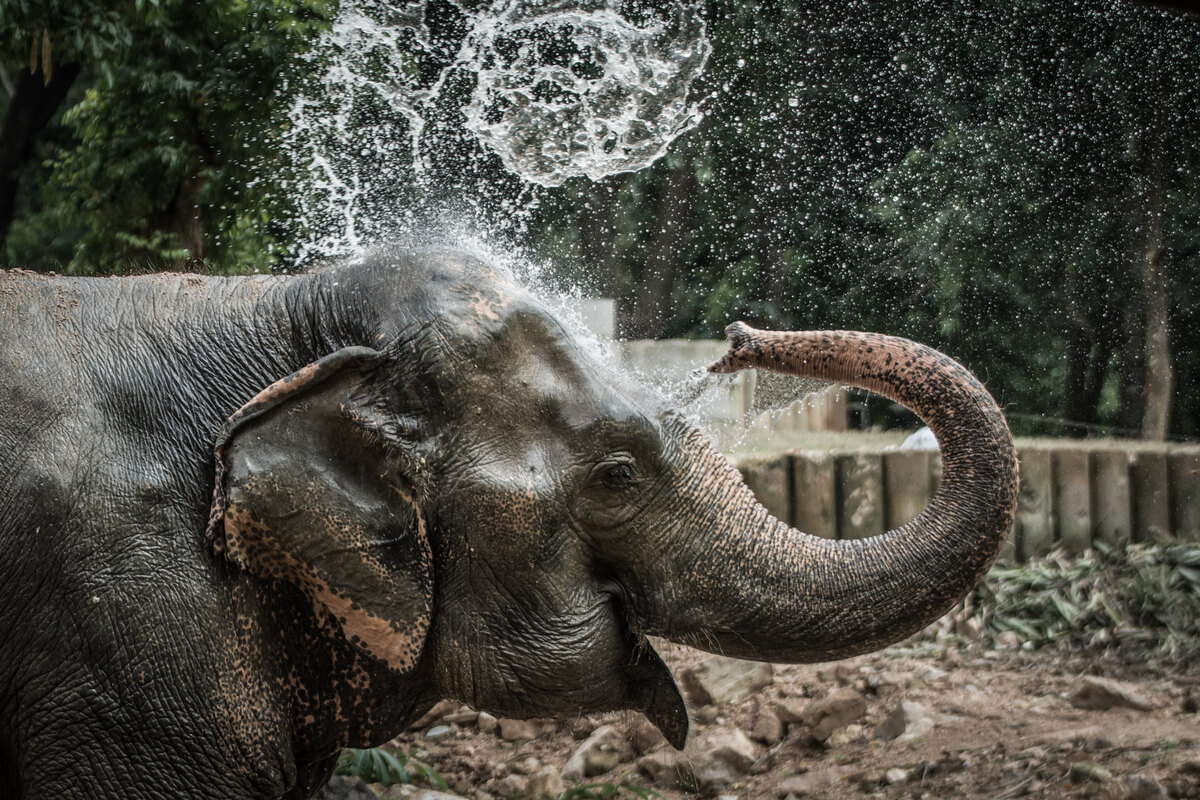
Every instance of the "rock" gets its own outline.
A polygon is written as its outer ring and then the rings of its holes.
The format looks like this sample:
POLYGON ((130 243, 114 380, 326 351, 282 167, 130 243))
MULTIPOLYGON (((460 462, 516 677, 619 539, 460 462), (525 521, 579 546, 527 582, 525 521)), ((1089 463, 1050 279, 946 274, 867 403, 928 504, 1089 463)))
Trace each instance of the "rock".
POLYGON ((777 786, 777 794, 782 797, 789 795, 794 795, 798 798, 811 797, 825 797, 824 789, 830 785, 840 781, 852 771, 849 767, 835 766, 811 771, 785 779, 777 786))
POLYGON ((662 789, 689 790, 696 787, 690 763, 683 755, 674 749, 668 748, 644 756, 636 762, 637 771, 646 777, 654 784, 662 789))
POLYGON ((844 663, 836 663, 833 668, 833 678, 840 686, 847 686, 858 673, 858 669, 850 664, 844 663))
POLYGON ((947 676, 947 672, 934 666, 929 666, 917 675, 918 679, 928 683, 939 681, 947 676))
POLYGON ((465 800, 461 795, 413 786, 408 784, 398 784, 389 787, 379 796, 379 800, 465 800))
POLYGON ((1109 786, 1106 786, 1101 796, 1102 800, 1165 800, 1169 797, 1166 787, 1154 780, 1144 775, 1132 775, 1123 778, 1109 786))
POLYGON ((1079 761, 1071 764, 1068 773, 1069 779, 1077 783, 1088 781, 1099 783, 1106 783, 1112 779, 1112 773, 1094 761, 1079 761))
POLYGON ((808 704, 807 701, 788 699, 774 704, 773 711, 780 721, 786 724, 795 724, 804 722, 804 710, 808 704))
POLYGON ((997 645, 1003 649, 1019 649, 1022 645, 1022 640, 1019 634, 1013 631, 1004 631, 996 637, 997 645))
POLYGON ((458 702, 444 699, 438 702, 416 721, 416 722, 409 726, 411 730, 418 730, 428 727, 441 719, 445 716, 452 714, 459 710, 461 706, 458 702))
POLYGON ((574 752, 568 759, 561 771, 562 779, 570 781, 579 782, 585 778, 603 774, 616 767, 619 762, 620 748, 623 737, 614 725, 603 725, 595 730, 574 752))
POLYGON ((1129 708, 1142 711, 1154 710, 1154 704, 1138 692, 1133 685, 1110 679, 1085 675, 1070 695, 1070 703, 1077 708, 1089 710, 1108 710, 1114 708, 1129 708))
POLYGON ((694 704, 703 705, 736 703, 773 682, 774 670, 771 664, 723 657, 718 656, 707 660, 683 672, 681 678, 683 687, 694 704))
POLYGON ((497 780, 494 791, 502 797, 522 797, 526 795, 529 783, 529 777, 522 775, 509 775, 497 780))
POLYGON ((759 711, 750 735, 752 739, 763 743, 769 746, 776 744, 784 737, 784 726, 778 715, 769 708, 759 711))
POLYGON ((825 741, 826 746, 833 748, 839 748, 858 740, 861 739, 865 730, 865 726, 858 724, 852 724, 835 730, 825 741))
POLYGON ((441 723, 449 725, 471 725, 476 723, 479 713, 469 709, 466 709, 443 716, 440 720, 441 723))
POLYGON ((934 728, 934 723, 925 706, 912 701, 902 701, 897 707, 875 730, 875 738, 885 741, 899 740, 908 740, 928 734, 934 728))
POLYGON ((499 733, 501 738, 506 741, 515 742, 529 741, 537 738, 540 733, 539 726, 528 720, 503 719, 499 721, 499 733))
POLYGON ((840 688, 832 691, 826 697, 810 702, 805 708, 803 715, 805 724, 810 727, 813 737, 820 741, 825 741, 837 729, 858 721, 866 714, 866 703, 863 697, 851 689, 840 688))
POLYGON ((530 755, 519 761, 514 760, 509 762, 509 767, 512 772, 523 775, 530 775, 535 773, 542 769, 542 762, 535 756, 530 755))
POLYGON ((861 791, 871 792, 883 786, 887 782, 883 771, 875 769, 868 769, 854 772, 846 778, 847 781, 857 785, 861 791))
POLYGON ((739 728, 714 730, 701 735, 688 749, 692 764, 692 772, 696 786, 702 791, 716 790, 733 783, 748 773, 758 758, 760 750, 739 728))
POLYGON ((559 771, 552 767, 546 767, 529 777, 526 792, 526 796, 531 800, 556 800, 565 790, 565 783, 559 771))
POLYGON ((575 718, 568 723, 568 730, 572 737, 578 740, 586 739, 598 726, 597 722, 591 717, 583 716, 575 718))
POLYGON ((315 796, 315 800, 376 800, 377 796, 362 779, 345 776, 333 776, 326 785, 319 790, 315 796))
POLYGON ((486 712, 480 712, 477 717, 477 726, 480 732, 485 733, 495 733, 499 728, 499 720, 494 716, 486 712))
POLYGON ((429 729, 425 734, 425 740, 435 740, 448 737, 454 732, 450 725, 440 724, 429 729))
POLYGON ((909 771, 901 768, 890 768, 884 773, 885 781, 890 785, 895 785, 907 782, 909 778, 909 771))

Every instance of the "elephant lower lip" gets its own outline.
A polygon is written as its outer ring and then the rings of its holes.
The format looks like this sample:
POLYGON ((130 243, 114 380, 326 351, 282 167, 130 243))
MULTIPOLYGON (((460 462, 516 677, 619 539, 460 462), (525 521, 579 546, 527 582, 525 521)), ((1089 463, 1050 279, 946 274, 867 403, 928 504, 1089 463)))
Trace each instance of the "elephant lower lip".
POLYGON ((671 745, 679 750, 683 750, 687 737, 689 724, 686 706, 677 685, 665 663, 644 637, 629 633, 631 640, 631 659, 625 671, 629 684, 630 699, 661 732, 671 745))

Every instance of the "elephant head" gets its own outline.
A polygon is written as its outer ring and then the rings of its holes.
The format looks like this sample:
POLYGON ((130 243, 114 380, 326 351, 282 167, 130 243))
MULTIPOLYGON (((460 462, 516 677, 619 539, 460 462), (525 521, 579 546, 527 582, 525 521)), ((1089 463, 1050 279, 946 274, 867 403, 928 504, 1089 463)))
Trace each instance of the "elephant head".
POLYGON ((687 716, 674 680, 646 640, 651 634, 731 656, 784 662, 830 660, 874 649, 909 635, 942 614, 975 585, 995 559, 1012 521, 1017 489, 1016 460, 1004 418, 984 388, 961 366, 929 348, 899 338, 850 332, 772 333, 731 325, 729 354, 711 369, 720 373, 755 367, 863 387, 904 403, 925 418, 940 440, 945 472, 937 495, 919 518, 870 539, 837 541, 807 535, 769 516, 730 464, 694 425, 651 393, 595 362, 538 300, 496 271, 461 254, 441 253, 401 262, 315 276, 361 303, 360 316, 371 328, 359 339, 262 391, 227 423, 217 448, 218 474, 210 535, 213 547, 261 578, 289 581, 369 659, 396 674, 418 672, 442 694, 506 716, 530 716, 627 708, 644 711, 677 747, 686 738, 687 716))

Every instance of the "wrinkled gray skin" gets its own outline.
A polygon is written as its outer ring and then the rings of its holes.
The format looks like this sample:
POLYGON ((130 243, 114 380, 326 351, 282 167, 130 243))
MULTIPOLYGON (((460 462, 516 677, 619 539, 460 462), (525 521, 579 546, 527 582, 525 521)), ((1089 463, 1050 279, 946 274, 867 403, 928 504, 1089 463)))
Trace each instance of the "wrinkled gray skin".
POLYGON ((1008 431, 986 392, 959 366, 910 342, 850 334, 774 335, 733 327, 731 352, 715 371, 757 366, 862 384, 898 398, 927 416, 943 444, 945 471, 940 495, 917 521, 870 540, 829 542, 788 529, 759 507, 735 471, 686 421, 637 388, 597 367, 535 299, 466 253, 447 251, 379 252, 363 263, 294 276, 77 279, 0 272, 0 689, 0 798, 306 797, 326 779, 339 748, 384 743, 443 695, 506 716, 560 715, 619 708, 641 709, 680 747, 686 735, 686 715, 675 684, 644 638, 654 634, 730 655, 785 661, 826 660, 876 648, 920 628, 973 586, 995 557, 1011 519, 1017 479, 1008 431))

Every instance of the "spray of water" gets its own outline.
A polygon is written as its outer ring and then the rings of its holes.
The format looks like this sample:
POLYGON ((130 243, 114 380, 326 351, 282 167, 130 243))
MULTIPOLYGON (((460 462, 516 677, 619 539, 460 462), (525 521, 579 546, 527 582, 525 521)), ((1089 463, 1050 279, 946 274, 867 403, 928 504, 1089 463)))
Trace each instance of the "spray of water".
POLYGON ((360 0, 343 4, 332 28, 308 54, 310 82, 294 93, 285 148, 294 166, 298 212, 291 225, 301 242, 298 260, 352 254, 378 242, 445 225, 447 216, 486 229, 523 229, 538 204, 538 190, 584 176, 591 179, 642 169, 662 156, 676 138, 697 124, 703 114, 689 98, 691 84, 703 71, 710 49, 700 9, 690 1, 665 3, 659 12, 634 17, 622 12, 620 0, 507 0, 491 5, 360 0))
MULTIPOLYGON (((673 0, 650 11, 630 12, 620 0, 501 0, 490 5, 446 0, 399 3, 389 0, 344 2, 331 29, 308 54, 307 82, 292 93, 286 149, 292 164, 296 213, 292 236, 301 242, 297 261, 354 256, 383 241, 454 241, 502 268, 535 291, 596 359, 616 364, 620 349, 589 331, 579 313, 580 288, 550 280, 551 271, 513 246, 511 233, 527 226, 544 190, 572 179, 599 180, 612 174, 642 170, 664 155, 678 137, 696 126, 704 114, 688 93, 705 68, 711 50, 698 0, 673 0)), ((698 421, 713 418, 713 408, 730 405, 731 381, 700 372, 688 376, 636 375, 698 421)), ((793 383, 785 388, 761 378, 753 415, 786 406, 818 387, 793 383)))

